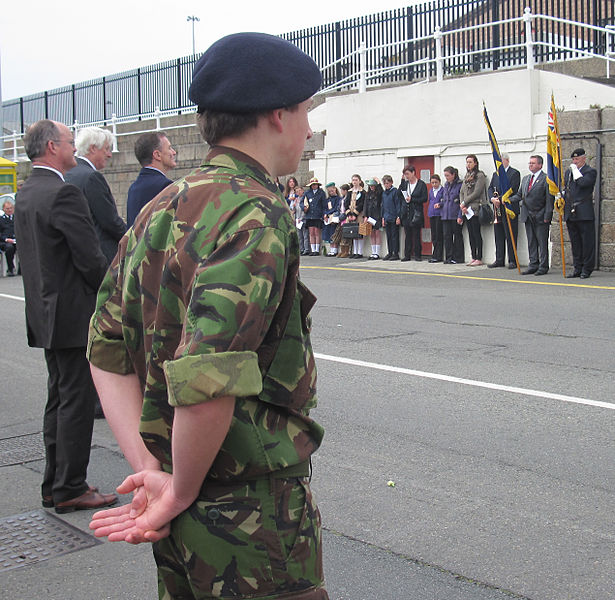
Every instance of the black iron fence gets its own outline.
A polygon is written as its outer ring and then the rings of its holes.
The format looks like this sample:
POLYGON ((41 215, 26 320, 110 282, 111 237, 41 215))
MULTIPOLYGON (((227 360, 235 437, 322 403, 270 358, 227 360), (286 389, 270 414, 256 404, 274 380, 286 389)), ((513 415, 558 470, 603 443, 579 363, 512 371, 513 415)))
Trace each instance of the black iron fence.
MULTIPOLYGON (((543 19, 534 21, 533 39, 538 42, 533 55, 537 62, 561 61, 574 56, 572 48, 602 55, 615 51, 615 37, 589 29, 581 24, 603 27, 615 25, 615 1, 606 0, 434 0, 425 3, 293 32, 281 35, 311 55, 323 70, 325 88, 347 80, 349 86, 357 84, 352 75, 359 71, 357 48, 363 41, 368 48, 366 62, 379 72, 368 80, 370 84, 421 79, 435 76, 435 46, 432 38, 437 26, 449 33, 443 42, 447 73, 505 68, 525 64, 526 54, 521 47, 525 34, 525 25, 518 20, 528 5, 533 13, 557 17, 558 21, 543 19), (492 23, 489 27, 473 27, 492 23)), ((67 124, 105 122, 114 115, 119 119, 131 117, 138 118, 155 111, 180 111, 192 107, 187 95, 195 56, 189 56, 3 102, 4 132, 23 132, 25 126, 42 118, 50 118, 67 124)))

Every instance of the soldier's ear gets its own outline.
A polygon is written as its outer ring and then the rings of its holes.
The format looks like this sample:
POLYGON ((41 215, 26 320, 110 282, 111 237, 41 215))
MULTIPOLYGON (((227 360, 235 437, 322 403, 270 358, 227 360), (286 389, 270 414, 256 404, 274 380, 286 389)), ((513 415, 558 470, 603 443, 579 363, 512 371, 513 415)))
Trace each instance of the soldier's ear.
POLYGON ((273 128, 279 133, 283 133, 284 129, 283 118, 285 111, 284 109, 275 109, 267 114, 268 121, 273 128))

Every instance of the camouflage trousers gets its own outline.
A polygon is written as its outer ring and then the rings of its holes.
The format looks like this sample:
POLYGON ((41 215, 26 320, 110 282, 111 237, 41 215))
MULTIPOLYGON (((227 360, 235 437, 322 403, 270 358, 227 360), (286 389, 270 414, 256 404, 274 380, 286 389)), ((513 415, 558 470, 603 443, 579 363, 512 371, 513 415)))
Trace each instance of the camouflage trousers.
POLYGON ((308 480, 304 478, 276 479, 272 477, 230 485, 206 484, 194 504, 172 522, 170 536, 153 545, 158 571, 159 600, 196 600, 216 598, 241 598, 309 600, 328 600, 323 578, 320 513, 313 499, 308 480))

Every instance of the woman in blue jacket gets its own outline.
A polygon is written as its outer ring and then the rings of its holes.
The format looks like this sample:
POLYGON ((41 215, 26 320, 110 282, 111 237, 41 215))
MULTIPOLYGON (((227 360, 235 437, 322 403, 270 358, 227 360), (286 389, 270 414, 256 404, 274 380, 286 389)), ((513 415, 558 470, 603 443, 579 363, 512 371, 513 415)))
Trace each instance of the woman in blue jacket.
POLYGON ((447 166, 444 170, 444 176, 446 181, 443 187, 441 218, 443 229, 443 237, 445 256, 444 264, 462 264, 464 261, 464 245, 462 233, 463 215, 461 210, 459 197, 462 183, 459 177, 457 169, 451 166, 447 166))
POLYGON ((325 192, 321 189, 321 185, 317 178, 313 177, 308 184, 309 188, 305 194, 304 199, 304 209, 306 213, 306 224, 308 228, 311 249, 310 256, 319 256, 320 252, 321 231, 323 224, 324 211, 326 204, 326 197, 325 192))
POLYGON ((437 174, 432 174, 430 182, 432 187, 429 193, 428 216, 430 221, 432 248, 432 258, 428 261, 431 263, 442 262, 443 258, 443 231, 441 218, 442 208, 442 199, 444 190, 441 185, 441 177, 437 174))

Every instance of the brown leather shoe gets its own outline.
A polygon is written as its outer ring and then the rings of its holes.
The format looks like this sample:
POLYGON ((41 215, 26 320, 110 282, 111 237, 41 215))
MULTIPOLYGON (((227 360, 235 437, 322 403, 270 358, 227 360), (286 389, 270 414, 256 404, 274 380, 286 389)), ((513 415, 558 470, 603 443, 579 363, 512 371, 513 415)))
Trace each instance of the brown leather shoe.
MULTIPOLYGON (((53 508, 54 504, 52 496, 43 496, 42 499, 42 506, 45 508, 53 508)), ((99 488, 95 486, 89 486, 89 491, 98 492, 99 488)))
POLYGON ((87 510, 100 508, 111 505, 117 502, 118 498, 116 494, 104 494, 90 490, 87 491, 87 492, 73 499, 63 502, 55 504, 55 513, 62 514, 78 510, 87 510))

